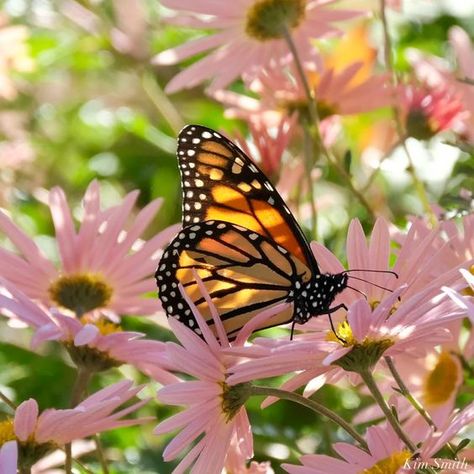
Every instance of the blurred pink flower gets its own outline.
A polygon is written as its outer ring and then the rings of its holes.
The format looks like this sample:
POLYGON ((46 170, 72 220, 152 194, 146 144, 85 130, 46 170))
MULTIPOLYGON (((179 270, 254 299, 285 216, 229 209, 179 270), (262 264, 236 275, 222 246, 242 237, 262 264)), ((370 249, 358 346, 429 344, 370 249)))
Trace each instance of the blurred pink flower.
POLYGON ((80 229, 76 231, 64 191, 58 187, 52 189, 49 194, 50 209, 56 232, 56 239, 61 260, 59 268, 46 258, 38 246, 0 210, 0 229, 16 247, 18 254, 0 247, 1 268, 0 275, 10 281, 31 298, 40 301, 46 306, 70 310, 78 316, 97 310, 111 317, 123 314, 152 314, 160 309, 157 297, 145 298, 144 294, 156 290, 153 275, 163 247, 176 232, 177 226, 169 227, 146 242, 140 241, 139 237, 151 222, 161 205, 162 199, 154 200, 139 212, 131 226, 124 228, 138 196, 137 190, 129 193, 119 205, 104 210, 100 210, 100 193, 98 181, 92 181, 84 195, 84 212, 80 229))
POLYGON ((10 316, 16 318, 32 327, 35 331, 31 344, 33 348, 46 341, 58 341, 62 343, 77 366, 85 367, 93 371, 99 371, 125 364, 131 364, 162 383, 175 382, 179 379, 167 371, 167 356, 164 342, 158 341, 143 339, 144 334, 136 332, 123 331, 119 326, 99 317, 95 318, 84 316, 79 320, 56 311, 48 311, 34 302, 10 283, 0 279, 0 310, 8 312, 10 316))
POLYGON ((199 29, 218 29, 217 33, 197 39, 186 44, 162 52, 154 57, 154 63, 162 65, 175 64, 184 59, 209 50, 215 50, 174 77, 167 85, 166 92, 171 93, 184 88, 190 88, 212 77, 210 92, 224 88, 244 73, 253 73, 270 64, 282 64, 288 62, 291 55, 284 37, 284 28, 288 27, 299 54, 304 60, 315 54, 314 47, 311 42, 312 38, 334 36, 341 32, 332 23, 357 17, 364 12, 331 8, 335 0, 241 0, 223 3, 207 0, 197 3, 190 0, 163 0, 163 5, 176 11, 176 16, 165 19, 168 23, 199 29))
POLYGON ((472 83, 474 80, 474 48, 467 32, 458 26, 450 28, 449 34, 449 38, 456 55, 459 70, 457 79, 453 84, 462 97, 462 101, 465 108, 470 114, 466 119, 465 139, 474 145, 474 86, 472 83), (471 80, 471 83, 461 82, 466 80, 471 80))
POLYGON ((212 314, 220 337, 218 341, 198 311, 183 291, 182 292, 192 310, 204 339, 175 319, 170 317, 169 324, 181 344, 167 343, 167 349, 169 360, 175 371, 189 375, 194 379, 168 385, 158 391, 158 397, 164 404, 186 406, 185 410, 161 422, 155 429, 155 434, 161 434, 180 429, 181 431, 165 448, 163 455, 165 462, 174 459, 191 443, 203 435, 185 456, 173 472, 183 473, 192 466, 192 472, 196 474, 221 474, 232 440, 236 437, 239 441, 239 449, 244 460, 253 457, 253 441, 250 426, 244 404, 249 395, 246 384, 231 388, 227 383, 227 372, 233 358, 225 353, 224 349, 230 346, 218 315, 212 306, 212 314))
POLYGON ((401 112, 404 118, 406 131, 408 135, 417 139, 424 140, 428 139, 441 132, 448 130, 453 130, 459 133, 463 128, 463 122, 466 116, 466 112, 464 108, 461 96, 448 88, 442 86, 436 87, 422 86, 411 84, 401 86, 399 96, 401 112))
POLYGON ((269 462, 260 462, 252 461, 249 465, 247 459, 242 449, 242 440, 239 440, 235 434, 234 434, 227 453, 225 464, 225 474, 275 474, 269 462))
MULTIPOLYGON (((389 83, 386 75, 379 75, 375 74, 359 79, 359 75, 367 66, 362 62, 353 62, 338 71, 334 67, 319 66, 315 63, 307 64, 306 74, 310 85, 314 90, 320 117, 323 120, 333 115, 349 115, 368 111, 389 105, 392 101, 389 83)), ((293 64, 289 72, 278 67, 271 67, 261 70, 257 76, 247 80, 247 85, 250 91, 258 95, 259 99, 229 91, 220 90, 212 94, 215 98, 231 108, 227 112, 227 116, 245 118, 256 116, 262 116, 268 124, 278 123, 282 116, 289 116, 298 111, 304 111, 307 101, 304 89, 293 64)))
POLYGON ((123 408, 119 407, 137 395, 143 387, 132 388, 132 382, 124 380, 101 390, 90 396, 75 407, 70 409, 48 409, 39 414, 38 404, 34 399, 30 399, 20 404, 15 412, 12 428, 18 446, 19 464, 27 463, 29 467, 36 462, 47 453, 76 439, 87 437, 108 430, 145 423, 154 419, 149 417, 130 419, 123 418, 148 403, 148 399, 141 400, 123 408))
POLYGON ((248 123, 252 138, 252 143, 257 151, 257 155, 253 152, 245 139, 240 135, 237 136, 238 143, 248 156, 254 158, 256 155, 258 164, 269 178, 276 178, 279 174, 281 162, 283 156, 293 135, 296 117, 291 118, 283 118, 275 128, 275 130, 271 130, 261 121, 251 119, 248 123))

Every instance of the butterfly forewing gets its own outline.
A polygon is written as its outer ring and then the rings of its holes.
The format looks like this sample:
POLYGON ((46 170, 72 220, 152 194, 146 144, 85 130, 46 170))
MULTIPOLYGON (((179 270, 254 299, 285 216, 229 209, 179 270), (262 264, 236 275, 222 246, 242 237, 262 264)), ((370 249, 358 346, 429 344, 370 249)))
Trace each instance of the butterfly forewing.
MULTIPOLYGON (((200 334, 199 328, 191 310, 184 299, 178 287, 178 282, 214 331, 214 325, 210 310, 197 284, 195 276, 197 274, 204 284, 211 299, 219 314, 231 341, 243 325, 264 309, 280 302, 288 300, 296 280, 307 281, 311 277, 310 269, 283 247, 249 229, 226 222, 212 220, 191 225, 181 231, 164 254, 156 275, 159 289, 160 298, 167 314, 180 320, 200 334)), ((272 326, 290 322, 293 317, 293 309, 290 307, 272 319, 272 326)))
POLYGON ((285 248, 315 273, 320 273, 303 233, 284 202, 274 187, 244 152, 220 134, 210 129, 196 125, 189 125, 182 130, 178 139, 178 158, 183 188, 183 226, 210 220, 218 220, 242 226, 268 239, 285 248))

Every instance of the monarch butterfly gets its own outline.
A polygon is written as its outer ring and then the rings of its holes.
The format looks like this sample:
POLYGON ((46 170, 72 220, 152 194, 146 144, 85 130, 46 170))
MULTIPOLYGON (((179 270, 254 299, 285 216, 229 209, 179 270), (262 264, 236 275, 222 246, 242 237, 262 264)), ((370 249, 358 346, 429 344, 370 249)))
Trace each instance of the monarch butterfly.
MULTIPOLYGON (((201 332, 190 308, 180 292, 179 282, 215 333, 214 323, 208 304, 199 289, 195 276, 199 276, 219 314, 229 339, 233 340, 244 324, 264 309, 282 302, 293 303, 271 320, 271 326, 292 322, 303 324, 313 317, 334 312, 345 305, 330 307, 336 296, 348 286, 348 273, 323 274, 300 227, 273 185, 242 150, 215 130, 196 125, 188 125, 179 133, 177 154, 181 178, 183 200, 182 207, 183 228, 164 252, 155 275, 162 304, 168 316, 178 319, 197 333, 201 332)), ((264 324, 256 329, 271 327, 264 324)))

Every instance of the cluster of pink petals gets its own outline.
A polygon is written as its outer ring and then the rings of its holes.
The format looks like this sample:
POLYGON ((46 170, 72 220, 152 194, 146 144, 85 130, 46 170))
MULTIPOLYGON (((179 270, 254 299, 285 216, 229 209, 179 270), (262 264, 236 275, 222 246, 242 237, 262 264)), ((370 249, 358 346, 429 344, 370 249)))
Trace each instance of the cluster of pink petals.
POLYGON ((139 241, 140 236, 152 221, 161 205, 161 199, 154 200, 139 212, 129 229, 124 229, 139 193, 135 191, 128 194, 119 205, 103 210, 100 205, 100 191, 98 182, 94 181, 89 185, 83 200, 84 212, 80 228, 77 232, 63 190, 57 187, 50 190, 49 201, 61 262, 59 268, 46 258, 39 248, 21 229, 16 226, 6 214, 0 211, 0 229, 11 241, 17 249, 18 254, 0 247, 0 258, 2 262, 0 276, 10 281, 30 297, 41 302, 48 308, 57 304, 49 298, 48 288, 58 277, 85 273, 100 275, 112 290, 111 299, 107 307, 99 309, 112 315, 123 314, 151 314, 159 310, 160 306, 156 298, 145 298, 143 294, 154 291, 156 287, 153 277, 162 248, 176 232, 176 226, 172 226, 159 233, 145 243, 139 241))
POLYGON ((57 311, 48 311, 33 301, 9 282, 0 280, 0 309, 7 312, 10 317, 18 319, 36 330, 31 342, 32 347, 35 348, 43 342, 55 340, 64 343, 73 344, 77 347, 87 347, 95 351, 99 351, 105 357, 121 364, 131 364, 161 383, 169 383, 174 382, 178 379, 167 371, 165 344, 160 341, 143 339, 144 334, 136 332, 120 331, 102 334, 97 326, 93 323, 84 324, 76 318, 63 314, 57 311))
MULTIPOLYGON (((453 301, 457 303, 460 307, 470 319, 474 325, 474 300, 472 296, 468 296, 457 291, 452 288, 448 287, 443 287, 443 291, 449 295, 453 301)), ((473 294, 474 290, 474 275, 465 269, 461 269, 460 272, 463 276, 467 284, 471 294, 473 294)))
MULTIPOLYGON (((273 64, 281 64, 289 61, 291 55, 286 42, 282 39, 276 39, 261 41, 251 37, 245 32, 246 15, 255 2, 251 0, 242 0, 221 3, 210 0, 203 0, 198 3, 190 0, 163 0, 162 5, 175 10, 176 14, 165 21, 176 25, 208 30, 217 29, 215 33, 162 52, 154 58, 155 64, 165 65, 174 64, 197 54, 212 50, 212 52, 175 76, 167 85, 166 90, 170 94, 184 88, 191 88, 208 79, 213 78, 209 89, 211 92, 224 88, 244 73, 256 74, 261 68, 273 64)), ((309 58, 314 55, 314 48, 310 39, 337 35, 341 32, 331 23, 350 19, 360 15, 361 11, 356 11, 331 8, 335 0, 308 0, 306 4, 305 15, 298 25, 292 29, 291 33, 298 52, 303 59, 309 58)))
POLYGON ((180 344, 167 343, 167 349, 170 365, 178 372, 190 375, 192 380, 167 385, 158 392, 158 399, 167 404, 187 407, 183 411, 161 422, 155 429, 155 435, 177 430, 181 430, 165 448, 163 455, 165 461, 175 459, 186 449, 189 444, 201 437, 185 456, 173 472, 176 474, 190 471, 194 474, 221 474, 231 443, 237 438, 241 457, 247 460, 253 456, 253 440, 245 407, 241 407, 231 420, 223 411, 222 402, 223 385, 226 381, 227 371, 232 358, 223 351, 229 346, 218 315, 215 320, 220 329, 222 345, 216 338, 192 303, 188 300, 205 340, 203 340, 192 331, 171 317, 169 323, 180 344))
POLYGON ((284 118, 276 125, 275 130, 271 130, 265 126, 267 125, 259 120, 250 120, 248 124, 254 146, 257 150, 257 155, 252 151, 246 141, 242 136, 237 136, 239 144, 244 151, 251 157, 257 156, 259 165, 266 175, 271 178, 277 176, 280 170, 281 161, 284 154, 287 149, 293 134, 296 116, 292 118, 284 118))
MULTIPOLYGON (((446 228, 428 229, 421 220, 415 219, 401 241, 400 246, 395 252, 396 261, 392 268, 389 264, 392 251, 392 240, 389 225, 383 218, 378 218, 373 228, 369 242, 366 238, 360 222, 356 219, 351 222, 348 233, 346 251, 349 269, 368 269, 382 271, 391 270, 397 274, 397 278, 391 274, 360 271, 349 274, 349 284, 364 293, 370 303, 378 303, 389 295, 388 291, 377 286, 393 289, 402 285, 408 285, 403 298, 410 297, 431 286, 433 290, 433 296, 440 292, 443 285, 452 286, 460 281, 459 268, 469 266, 471 257, 453 256, 454 236, 465 245, 471 245, 468 233, 473 221, 465 219, 465 235, 454 234, 454 230, 450 228, 451 236, 444 240, 442 233, 446 228), (367 280, 362 282, 358 278, 367 280)), ((311 246, 322 272, 337 273, 344 270, 342 263, 326 247, 314 241, 311 246)), ((348 305, 363 296, 349 289, 336 299, 335 304, 344 303, 348 305)), ((307 325, 311 326, 311 320, 307 325)))
POLYGON ((20 404, 15 412, 14 421, 14 431, 19 443, 33 441, 37 444, 50 443, 61 445, 69 443, 73 440, 86 437, 107 430, 144 423, 153 420, 149 418, 123 419, 147 403, 149 399, 143 399, 124 408, 119 409, 121 405, 129 401, 141 391, 143 387, 132 387, 132 381, 124 380, 107 387, 93 394, 74 408, 68 409, 48 409, 39 414, 38 404, 34 399, 30 399, 20 404))

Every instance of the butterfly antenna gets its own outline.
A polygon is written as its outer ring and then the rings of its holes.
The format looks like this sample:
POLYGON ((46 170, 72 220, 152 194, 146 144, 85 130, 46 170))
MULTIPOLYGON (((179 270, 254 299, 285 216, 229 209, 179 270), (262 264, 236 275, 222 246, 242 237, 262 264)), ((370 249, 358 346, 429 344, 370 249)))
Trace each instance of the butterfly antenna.
POLYGON ((381 289, 389 292, 393 292, 393 290, 389 288, 382 286, 367 280, 349 275, 349 278, 367 283, 381 289))
POLYGON ((389 274, 394 276, 398 279, 399 276, 398 275, 396 272, 388 270, 383 270, 365 269, 350 269, 342 272, 342 274, 346 274, 352 272, 365 272, 378 273, 382 273, 389 274))
POLYGON ((356 288, 352 287, 353 286, 346 285, 347 288, 352 289, 352 290, 357 292, 363 296, 364 296, 365 299, 368 300, 367 295, 361 291, 356 288))

